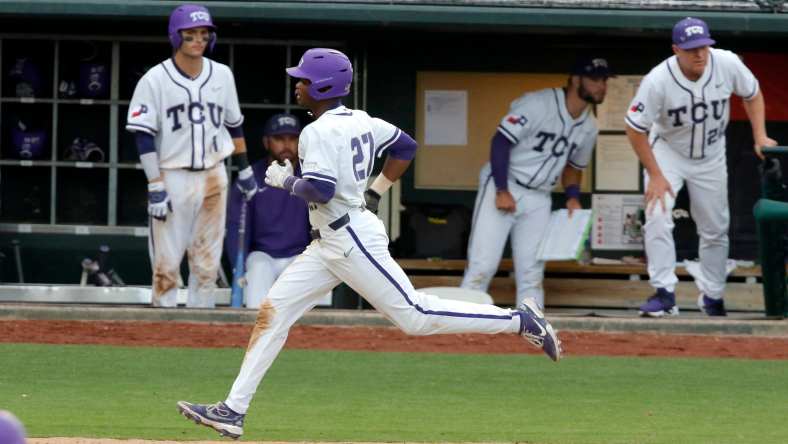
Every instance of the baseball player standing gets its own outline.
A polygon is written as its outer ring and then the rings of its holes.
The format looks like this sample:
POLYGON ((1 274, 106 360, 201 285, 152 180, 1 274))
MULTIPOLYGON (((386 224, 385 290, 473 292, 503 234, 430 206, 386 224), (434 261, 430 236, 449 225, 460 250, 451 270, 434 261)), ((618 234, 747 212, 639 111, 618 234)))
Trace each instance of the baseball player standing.
POLYGON ((149 249, 153 269, 152 306, 175 307, 180 264, 185 251, 188 255, 190 272, 187 307, 214 307, 213 291, 220 262, 225 221, 227 181, 223 160, 232 154, 240 170, 238 185, 248 200, 256 193, 257 186, 246 156, 246 147, 241 126, 243 122, 233 75, 228 67, 202 56, 206 49, 212 49, 216 42, 216 28, 207 9, 196 5, 181 5, 174 10, 169 19, 169 38, 173 48, 173 56, 153 67, 138 82, 130 103, 126 128, 134 132, 142 166, 148 180, 150 226, 149 249))
POLYGON ((745 110, 751 124, 756 156, 761 157, 761 147, 777 145, 766 135, 764 101, 757 80, 735 53, 710 47, 715 43, 705 22, 696 18, 685 18, 674 25, 672 37, 674 54, 651 70, 644 78, 625 118, 628 138, 645 169, 646 203, 645 245, 651 285, 657 290, 640 309, 641 316, 678 315, 674 291, 678 280, 675 274, 676 255, 672 230, 674 226, 672 216, 676 194, 686 183, 691 201, 690 211, 698 229, 700 273, 695 279, 700 292, 697 305, 709 316, 726 316, 723 295, 726 279, 726 261, 728 257, 728 236, 729 216, 725 132, 729 119, 730 97, 732 93, 742 97, 745 110))
POLYGON ((492 139, 490 161, 481 169, 468 250, 468 263, 460 287, 486 292, 490 283, 498 268, 507 239, 510 235, 513 256, 518 305, 528 299, 541 308, 545 305, 542 285, 544 262, 538 260, 537 251, 548 225, 551 209, 551 192, 560 179, 566 194, 566 208, 571 212, 582 207, 579 201, 582 171, 589 163, 598 132, 590 105, 603 103, 606 92, 607 78, 612 75, 607 62, 604 58, 578 58, 571 71, 567 84, 564 88, 550 88, 528 93, 512 102, 509 113, 503 117, 492 139))
POLYGON ((442 299, 416 292, 404 272, 392 258, 388 250, 389 241, 383 224, 374 213, 379 199, 407 168, 415 155, 416 143, 412 138, 390 123, 369 116, 366 112, 345 107, 340 100, 349 93, 353 74, 351 62, 343 53, 333 49, 313 48, 304 54, 297 67, 288 68, 287 73, 298 80, 295 89, 297 103, 311 110, 316 120, 304 128, 299 140, 299 159, 302 175, 297 178, 289 161, 283 166, 273 162, 266 172, 266 184, 283 188, 308 202, 313 241, 276 281, 262 305, 239 373, 226 400, 212 405, 178 402, 178 409, 187 418, 214 429, 223 435, 237 438, 242 435, 245 414, 261 380, 285 343, 290 327, 328 291, 344 281, 406 333, 416 335, 444 333, 518 333, 545 352, 552 360, 558 360, 561 352, 558 339, 552 327, 533 304, 526 303, 516 310, 442 299), (373 170, 374 160, 387 150, 389 154, 377 179, 367 188, 367 179, 373 170))
MULTIPOLYGON (((227 221, 226 252, 234 267, 238 251, 238 232, 242 205, 247 205, 245 247, 246 286, 244 292, 246 308, 258 309, 276 279, 282 272, 311 241, 307 205, 303 199, 279 188, 263 186, 247 204, 240 188, 236 187, 230 191, 227 221)), ((288 114, 276 114, 268 119, 264 126, 263 145, 269 153, 271 160, 296 162, 298 157, 298 137, 302 128, 296 116, 288 114)), ((251 165, 256 181, 262 184, 268 164, 265 158, 251 165)))

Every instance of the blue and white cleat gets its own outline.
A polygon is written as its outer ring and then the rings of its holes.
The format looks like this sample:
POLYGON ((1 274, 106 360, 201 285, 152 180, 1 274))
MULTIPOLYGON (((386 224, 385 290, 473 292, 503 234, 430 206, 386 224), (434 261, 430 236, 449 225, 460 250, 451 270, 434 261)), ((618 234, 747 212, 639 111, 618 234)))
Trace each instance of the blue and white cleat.
POLYGON ((698 298, 697 303, 702 312, 709 316, 727 316, 727 312, 725 308, 723 298, 717 299, 710 298, 701 292, 698 298))
POLYGON ((658 288, 653 296, 648 299, 646 303, 642 304, 639 308, 639 315, 643 317, 652 317, 675 316, 679 314, 679 309, 675 302, 675 293, 670 292, 663 288, 658 288))
POLYGON ((557 362, 560 358, 562 353, 561 344, 556 333, 551 325, 545 318, 543 314, 533 301, 526 299, 519 306, 517 312, 520 316, 520 329, 519 334, 530 343, 544 351, 550 359, 557 362))
POLYGON ((212 428, 217 431, 220 435, 234 439, 240 438, 243 433, 243 424, 245 415, 236 413, 228 407, 222 401, 215 404, 195 404, 184 401, 178 401, 177 406, 179 411, 182 415, 198 424, 212 428))

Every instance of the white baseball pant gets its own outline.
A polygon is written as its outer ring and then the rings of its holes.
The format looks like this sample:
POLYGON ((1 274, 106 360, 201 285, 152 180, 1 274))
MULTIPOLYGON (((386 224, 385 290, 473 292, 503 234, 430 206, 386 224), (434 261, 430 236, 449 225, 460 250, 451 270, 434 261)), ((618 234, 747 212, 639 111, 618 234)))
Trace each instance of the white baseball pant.
POLYGON ((290 327, 324 295, 341 282, 345 282, 405 333, 413 335, 426 335, 444 333, 518 333, 520 326, 519 313, 494 306, 442 299, 416 291, 403 271, 390 255, 388 249, 389 242, 383 223, 371 212, 358 209, 350 212, 350 223, 334 231, 327 227, 321 229, 321 239, 313 241, 279 277, 261 306, 240 371, 225 402, 234 412, 245 413, 259 384, 286 341, 290 327))
MULTIPOLYGON (((726 280, 726 262, 728 258, 729 241, 728 237, 729 217, 727 170, 725 152, 721 152, 717 157, 708 159, 688 159, 668 148, 662 148, 658 146, 653 152, 659 167, 676 195, 686 183, 690 199, 690 214, 696 224, 699 237, 700 274, 696 278, 696 284, 699 290, 710 298, 718 299, 723 297, 726 280)), ((678 279, 675 273, 676 254, 673 233, 674 224, 672 216, 675 200, 666 194, 665 199, 665 211, 657 202, 651 211, 646 210, 645 243, 651 286, 664 289, 673 292, 678 279)), ((647 187, 649 179, 647 172, 644 180, 647 187)))
POLYGON ((516 203, 516 211, 512 213, 503 212, 495 207, 496 189, 488 168, 483 168, 480 177, 480 186, 476 200, 468 249, 468 260, 461 287, 486 292, 499 266, 507 239, 511 235, 511 242, 517 295, 516 302, 518 306, 524 299, 529 298, 535 301, 542 310, 544 306, 544 293, 542 285, 544 270, 544 262, 537 259, 538 248, 548 225, 551 209, 551 198, 549 193, 538 190, 531 190, 512 182, 508 185, 516 203))
POLYGON ((177 306, 178 279, 183 255, 187 253, 190 274, 188 288, 187 307, 210 308, 215 306, 213 291, 215 287, 223 244, 226 211, 227 177, 224 165, 221 163, 209 170, 193 171, 182 169, 162 170, 162 174, 172 205, 172 212, 168 213, 166 221, 150 218, 149 252, 153 268, 152 289, 152 306, 173 307, 177 306))

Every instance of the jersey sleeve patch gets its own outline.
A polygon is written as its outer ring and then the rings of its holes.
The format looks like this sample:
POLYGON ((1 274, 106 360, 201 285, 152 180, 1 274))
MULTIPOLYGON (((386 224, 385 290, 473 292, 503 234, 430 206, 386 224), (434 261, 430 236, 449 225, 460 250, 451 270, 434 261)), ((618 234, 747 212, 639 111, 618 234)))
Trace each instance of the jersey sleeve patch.
POLYGON ((510 114, 505 117, 505 120, 509 123, 513 125, 525 126, 528 120, 525 116, 517 114, 510 114))

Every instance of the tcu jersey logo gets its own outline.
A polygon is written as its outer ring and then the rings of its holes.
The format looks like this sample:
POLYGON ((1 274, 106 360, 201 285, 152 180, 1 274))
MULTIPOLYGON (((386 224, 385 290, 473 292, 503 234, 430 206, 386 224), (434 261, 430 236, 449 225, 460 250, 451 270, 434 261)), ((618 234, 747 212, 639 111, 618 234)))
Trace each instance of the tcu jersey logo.
POLYGON ((193 22, 206 21, 210 21, 210 16, 208 12, 204 11, 197 11, 190 13, 189 17, 192 21, 193 22))
POLYGON ((193 124, 203 124, 206 120, 206 113, 210 116, 210 120, 214 127, 219 128, 222 122, 223 107, 211 102, 207 102, 206 106, 199 102, 192 102, 187 105, 182 103, 171 107, 166 110, 166 115, 171 123, 171 131, 173 132, 182 128, 182 120, 184 113, 186 119, 193 124))
POLYGON ((709 108, 711 107, 712 116, 715 120, 719 120, 723 118, 728 98, 717 100, 711 100, 710 105, 704 102, 693 103, 691 107, 683 106, 666 110, 668 115, 673 118, 672 123, 674 127, 684 126, 686 116, 695 124, 702 124, 709 116, 709 108))
POLYGON ((709 104, 702 102, 693 103, 689 108, 685 105, 680 107, 669 109, 667 111, 668 116, 673 118, 672 123, 673 127, 680 127, 687 123, 692 123, 697 125, 702 124, 711 116, 715 122, 711 125, 717 125, 709 130, 706 135, 706 143, 711 145, 718 141, 725 133, 726 123, 723 119, 728 101, 728 98, 717 100, 711 100, 709 104))
POLYGON ((557 134, 540 130, 535 136, 540 139, 539 143, 532 148, 534 151, 543 152, 548 142, 553 142, 550 148, 552 156, 557 157, 563 156, 566 152, 566 148, 569 147, 570 151, 574 151, 577 147, 576 143, 571 143, 571 147, 569 140, 563 135, 557 138, 556 139, 557 134))

